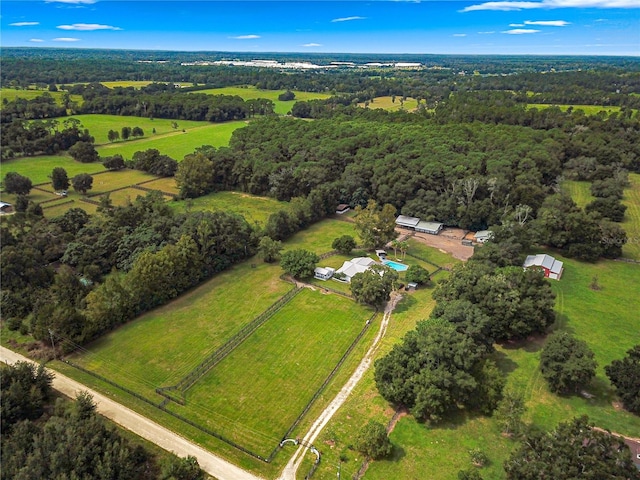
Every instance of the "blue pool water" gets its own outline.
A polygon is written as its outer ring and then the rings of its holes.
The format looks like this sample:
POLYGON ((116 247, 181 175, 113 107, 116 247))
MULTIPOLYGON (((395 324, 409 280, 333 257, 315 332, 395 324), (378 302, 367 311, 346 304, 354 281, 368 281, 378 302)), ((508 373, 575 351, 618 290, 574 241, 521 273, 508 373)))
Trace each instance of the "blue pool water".
POLYGON ((408 268, 408 266, 404 264, 396 262, 389 260, 384 260, 383 263, 393 269, 397 271, 406 271, 408 268))

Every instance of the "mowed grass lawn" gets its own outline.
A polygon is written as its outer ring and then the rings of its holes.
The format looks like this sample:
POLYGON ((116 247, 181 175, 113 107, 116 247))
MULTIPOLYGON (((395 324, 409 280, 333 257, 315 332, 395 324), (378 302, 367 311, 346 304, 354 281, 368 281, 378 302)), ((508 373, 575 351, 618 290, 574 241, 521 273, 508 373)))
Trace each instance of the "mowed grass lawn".
MULTIPOLYGON (((184 212, 188 209, 195 211, 216 211, 220 210, 240 214, 251 224, 257 223, 264 226, 268 218, 271 214, 283 209, 287 209, 288 204, 268 197, 255 196, 241 192, 225 191, 210 194, 190 200, 184 200, 170 203, 170 206, 180 212, 184 212)), ((150 188, 149 184, 144 184, 150 188)))
POLYGON ((34 185, 50 182, 49 176, 55 167, 61 167, 65 169, 70 179, 74 176, 80 173, 87 173, 92 174, 105 171, 105 169, 101 163, 83 163, 73 160, 70 156, 62 155, 46 156, 24 157, 3 161, 1 168, 3 177, 9 172, 16 172, 31 179, 34 185))
POLYGON ((631 259, 640 260, 640 174, 634 173, 629 174, 630 187, 624 191, 623 204, 627 206, 624 220, 621 224, 627 233, 628 239, 628 243, 623 246, 623 256, 631 259))
POLYGON ((570 180, 562 182, 562 189, 568 193, 576 204, 582 209, 596 198, 592 196, 590 189, 591 183, 586 181, 568 181, 570 180))
MULTIPOLYGON (((416 109, 418 105, 418 103, 416 99, 409 97, 405 99, 404 103, 401 102, 401 96, 396 96, 395 99, 391 96, 383 96, 381 97, 376 97, 368 103, 368 108, 373 109, 382 109, 390 111, 398 111, 402 109, 406 111, 412 111, 416 109)), ((365 103, 363 102, 357 105, 361 107, 365 107, 365 103)))
MULTIPOLYGON (((32 100, 41 96, 45 93, 49 93, 56 103, 61 106, 64 93, 63 91, 51 92, 43 90, 22 90, 7 88, 0 88, 0 97, 10 102, 18 98, 22 98, 28 100, 32 100)), ((79 104, 83 102, 82 96, 78 95, 70 95, 71 100, 79 104)), ((2 106, 0 102, 0 110, 2 106)), ((62 121, 65 119, 60 119, 58 120, 62 121)))
POLYGON ((276 446, 295 419, 299 415, 362 329, 373 311, 345 298, 304 289, 188 391, 186 407, 171 405, 171 409, 180 412, 235 441, 265 456, 276 446))
POLYGON ((527 104, 527 109, 535 108, 541 110, 554 106, 559 107, 562 111, 566 111, 571 108, 575 111, 581 110, 587 115, 596 115, 600 112, 603 111, 608 114, 620 111, 620 107, 616 106, 609 106, 587 105, 572 105, 562 104, 558 105, 552 104, 542 104, 531 103, 527 104))
POLYGON ((183 133, 181 125, 176 131, 172 131, 161 135, 151 136, 145 131, 145 137, 124 142, 107 143, 96 148, 101 157, 119 154, 130 160, 135 152, 150 149, 156 149, 161 153, 180 161, 187 155, 193 153, 195 149, 204 145, 210 145, 216 147, 227 146, 232 134, 236 129, 246 126, 247 122, 243 121, 232 121, 234 122, 216 123, 199 122, 198 126, 186 128, 183 133))
MULTIPOLYGON (((182 132, 183 129, 188 130, 198 127, 211 125, 211 122, 164 119, 151 119, 146 117, 99 114, 85 114, 66 117, 62 119, 76 119, 81 122, 83 127, 89 130, 90 134, 94 137, 96 145, 105 144, 110 144, 108 137, 108 131, 113 130, 121 134, 122 127, 139 127, 144 131, 144 135, 143 139, 175 132, 177 131, 182 132), (174 121, 178 124, 178 128, 174 129, 172 125, 174 121), (154 135, 153 131, 154 127, 156 131, 154 135)), ((126 141, 120 140, 113 143, 115 144, 125 144, 137 141, 132 138, 126 141)))
POLYGON ((230 87, 202 90, 192 93, 201 93, 213 95, 232 95, 239 96, 245 100, 261 98, 272 100, 275 105, 275 113, 282 115, 288 114, 294 104, 298 101, 303 101, 315 99, 325 99, 330 97, 330 94, 310 92, 305 92, 293 90, 296 99, 289 101, 282 101, 278 100, 278 96, 285 92, 285 90, 262 90, 252 86, 238 86, 234 87, 230 87))
POLYGON ((250 262, 245 262, 217 276, 168 304, 149 312, 106 335, 87 347, 86 353, 72 357, 73 361, 95 372, 105 376, 149 398, 162 399, 155 392, 155 388, 174 384, 235 333, 293 287, 279 279, 282 270, 277 266, 255 262, 256 268, 252 268, 250 262), (250 291, 251 301, 246 301, 250 291))
POLYGON ((344 235, 348 235, 353 237, 358 244, 360 239, 357 233, 354 229, 353 223, 333 218, 326 218, 310 226, 297 234, 292 238, 286 242, 284 251, 303 248, 319 255, 333 250, 331 245, 335 239, 344 235))

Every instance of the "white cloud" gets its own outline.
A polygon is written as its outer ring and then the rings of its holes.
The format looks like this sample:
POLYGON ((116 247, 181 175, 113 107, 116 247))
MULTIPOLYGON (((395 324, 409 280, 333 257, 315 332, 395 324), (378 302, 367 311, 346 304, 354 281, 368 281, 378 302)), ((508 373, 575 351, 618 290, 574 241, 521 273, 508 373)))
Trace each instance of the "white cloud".
POLYGON ((456 37, 466 37, 467 35, 468 34, 460 33, 458 34, 454 34, 451 36, 456 37))
POLYGON ((494 34, 497 32, 493 31, 479 31, 481 32, 476 32, 481 35, 490 34, 494 34))
POLYGON ((513 30, 502 31, 501 33, 513 35, 515 35, 532 34, 540 32, 540 30, 530 29, 511 29, 513 30))
POLYGON ((524 24, 527 25, 548 26, 561 27, 562 27, 566 26, 571 24, 572 23, 562 20, 557 20, 553 21, 525 21, 524 24))
POLYGON ((65 25, 58 25, 57 28, 62 30, 85 31, 108 30, 123 30, 119 27, 111 26, 109 25, 95 24, 75 23, 77 24, 65 25))
POLYGON ((32 38, 28 41, 37 43, 44 42, 44 40, 42 39, 36 38, 32 38))
POLYGON ((26 21, 22 22, 17 22, 9 24, 9 26, 23 27, 24 26, 35 26, 40 24, 40 22, 37 22, 26 21))
POLYGON ((510 26, 508 27, 523 27, 526 25, 524 24, 519 24, 513 23, 508 25, 510 26))
POLYGON ((79 38, 65 37, 57 37, 59 38, 54 38, 53 41, 60 42, 76 42, 81 40, 79 38))
POLYGON ((313 43, 309 43, 301 45, 303 47, 321 47, 322 45, 323 44, 313 43))
POLYGON ((351 17, 346 17, 336 18, 331 20, 332 23, 339 22, 351 21, 358 20, 362 20, 366 19, 366 17, 358 16, 349 16, 351 17))
POLYGON ((242 40, 258 39, 262 36, 251 34, 247 35, 242 35, 230 37, 228 38, 242 40))
POLYGON ((513 11, 532 9, 574 8, 636 8, 640 7, 638 0, 543 0, 539 1, 492 1, 466 7, 459 12, 464 12, 484 10, 513 11))

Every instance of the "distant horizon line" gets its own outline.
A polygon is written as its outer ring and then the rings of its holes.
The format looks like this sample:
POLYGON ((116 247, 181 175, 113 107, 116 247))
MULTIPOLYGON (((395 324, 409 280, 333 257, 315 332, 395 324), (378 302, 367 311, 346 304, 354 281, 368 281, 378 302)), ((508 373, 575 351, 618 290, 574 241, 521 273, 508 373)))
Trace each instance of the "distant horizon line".
POLYGON ((252 51, 230 50, 219 50, 149 49, 123 48, 101 47, 78 47, 18 45, 12 46, 3 46, 3 50, 11 49, 56 50, 72 51, 77 50, 85 51, 96 50, 100 51, 147 52, 185 53, 194 54, 200 53, 217 54, 257 54, 267 55, 292 54, 312 56, 325 55, 333 55, 338 56, 343 55, 374 56, 391 55, 414 56, 439 56, 462 57, 552 57, 575 57, 579 58, 590 57, 595 57, 604 58, 608 57, 619 58, 636 58, 640 59, 640 51, 637 55, 630 54, 622 55, 590 53, 592 54, 552 53, 541 54, 523 53, 413 53, 389 52, 322 52, 316 51, 312 52, 308 51, 252 51))

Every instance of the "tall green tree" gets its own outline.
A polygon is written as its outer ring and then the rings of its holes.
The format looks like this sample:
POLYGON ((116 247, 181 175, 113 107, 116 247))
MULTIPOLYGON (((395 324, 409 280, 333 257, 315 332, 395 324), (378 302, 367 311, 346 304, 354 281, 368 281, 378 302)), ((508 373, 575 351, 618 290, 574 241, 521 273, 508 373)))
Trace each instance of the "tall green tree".
POLYGON ((396 208, 389 204, 385 204, 381 209, 375 200, 370 200, 365 208, 357 206, 355 210, 356 214, 355 219, 355 228, 363 242, 364 247, 369 249, 383 246, 397 236, 395 229, 395 218, 396 208))
POLYGON ((363 426, 358 434, 356 441, 355 449, 370 459, 379 459, 388 456, 391 452, 393 447, 390 441, 385 427, 380 423, 371 419, 367 424, 363 426))
POLYGON ((258 249, 259 254, 262 255, 264 262, 271 263, 277 261, 280 257, 280 253, 282 249, 282 241, 274 240, 267 236, 263 236, 260 240, 259 244, 258 249))
POLYGON ((629 350, 628 349, 626 356, 619 360, 615 360, 609 365, 605 367, 605 371, 609 379, 614 386, 626 409, 640 415, 640 343, 629 350))
POLYGON ((55 191, 67 190, 70 184, 69 179, 67 173, 65 169, 61 167, 55 167, 52 172, 50 177, 52 181, 52 186, 55 191))
POLYGON ((597 364, 594 358, 595 356, 584 341, 577 339, 564 331, 551 336, 546 343, 541 353, 540 368, 542 375, 547 381, 551 390, 557 393, 576 393, 589 384, 594 377, 597 364))
POLYGON ((32 187, 32 182, 28 177, 21 175, 15 172, 8 172, 5 176, 3 182, 5 192, 10 194, 25 195, 29 195, 30 191, 32 187))
POLYGON ((84 195, 92 188, 93 181, 93 177, 86 173, 82 173, 77 175, 72 178, 71 182, 73 186, 74 190, 84 195))
POLYGON ((354 297, 358 302, 374 306, 381 306, 390 299, 390 295, 398 278, 398 273, 388 267, 379 265, 372 265, 369 269, 364 272, 356 274, 351 280, 351 291, 354 297))
POLYGON ((523 425, 522 417, 526 410, 524 399, 521 393, 511 390, 507 390, 498 404, 494 416, 499 425, 504 433, 508 435, 518 435, 523 429, 523 425))
POLYGON ((315 253, 302 249, 295 249, 282 253, 280 264, 283 270, 295 278, 302 279, 313 277, 315 268, 320 258, 315 253))
POLYGON ((212 191, 215 178, 215 174, 212 161, 207 157, 200 153, 186 156, 183 161, 179 163, 175 175, 176 183, 179 189, 182 198, 196 198, 212 191))
POLYGON ((342 254, 347 255, 356 247, 356 241, 352 236, 348 235, 343 235, 343 236, 335 238, 332 243, 332 248, 342 254))
POLYGON ((72 146, 68 151, 74 160, 78 161, 82 163, 90 163, 95 162, 99 160, 99 155, 95 148, 93 144, 88 142, 83 141, 79 141, 72 146))
POLYGON ((632 462, 629 448, 622 439, 614 436, 609 433, 596 430, 590 425, 587 417, 580 417, 560 424, 550 432, 533 432, 525 435, 519 447, 514 450, 504 466, 508 480, 538 480, 542 479, 571 480, 580 478, 625 480, 638 478, 638 471, 632 462))
POLYGON ((120 134, 116 130, 110 129, 107 136, 109 141, 109 142, 113 142, 119 139, 120 138, 120 134))

